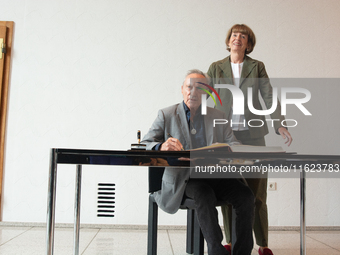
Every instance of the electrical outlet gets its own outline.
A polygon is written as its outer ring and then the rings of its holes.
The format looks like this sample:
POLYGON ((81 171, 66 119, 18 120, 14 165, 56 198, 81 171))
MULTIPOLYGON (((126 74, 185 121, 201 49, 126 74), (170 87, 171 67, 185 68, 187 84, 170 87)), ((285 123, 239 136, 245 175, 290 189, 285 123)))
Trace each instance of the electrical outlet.
POLYGON ((268 190, 271 191, 276 191, 277 189, 277 183, 275 182, 269 182, 268 185, 268 190))

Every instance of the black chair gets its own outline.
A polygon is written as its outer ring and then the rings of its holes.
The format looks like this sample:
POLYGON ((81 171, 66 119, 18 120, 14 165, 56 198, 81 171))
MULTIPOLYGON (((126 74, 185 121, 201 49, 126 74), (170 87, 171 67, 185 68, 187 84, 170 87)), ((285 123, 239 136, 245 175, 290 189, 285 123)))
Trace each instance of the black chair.
MULTIPOLYGON (((157 191, 161 189, 162 178, 164 170, 164 167, 149 167, 149 194, 148 228, 148 236, 147 255, 157 255, 157 238, 158 216, 158 207, 153 196, 153 192, 157 191)), ((200 227, 198 223, 197 216, 195 210, 194 200, 189 198, 184 198, 181 204, 180 209, 187 209, 187 229, 186 252, 189 254, 200 255, 204 255, 204 239, 200 227)), ((232 243, 234 244, 236 240, 235 224, 235 220, 232 220, 232 243)), ((224 205, 228 204, 225 202, 218 202, 218 206, 224 205)), ((235 219, 235 212, 233 208, 232 219, 235 219)))

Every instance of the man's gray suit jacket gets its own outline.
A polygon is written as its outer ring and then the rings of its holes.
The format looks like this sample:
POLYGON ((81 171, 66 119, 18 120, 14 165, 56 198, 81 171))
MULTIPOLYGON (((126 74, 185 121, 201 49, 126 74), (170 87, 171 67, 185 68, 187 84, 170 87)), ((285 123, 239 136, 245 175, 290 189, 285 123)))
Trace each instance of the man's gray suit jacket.
MULTIPOLYGON (((147 145, 146 150, 152 150, 154 146, 165 141, 169 138, 168 134, 180 141, 184 149, 188 150, 192 148, 188 124, 183 103, 181 103, 159 110, 158 115, 148 132, 143 139, 142 143, 147 145)), ((162 180, 162 189, 154 193, 155 199, 159 207, 166 212, 173 214, 179 209, 185 191, 186 185, 190 176, 190 168, 165 168, 162 180)), ((231 144, 239 144, 232 131, 229 124, 220 124, 213 128, 213 119, 228 119, 230 124, 230 116, 226 117, 225 113, 215 109, 208 107, 206 116, 204 114, 204 120, 207 146, 217 142, 231 144)))

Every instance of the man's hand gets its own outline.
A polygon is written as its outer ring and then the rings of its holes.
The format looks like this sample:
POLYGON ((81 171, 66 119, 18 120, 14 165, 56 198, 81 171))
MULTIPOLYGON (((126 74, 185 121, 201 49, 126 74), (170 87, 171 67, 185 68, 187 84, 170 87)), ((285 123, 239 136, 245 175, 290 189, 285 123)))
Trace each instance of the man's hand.
POLYGON ((162 144, 160 150, 163 151, 181 151, 183 147, 179 140, 171 137, 172 138, 168 138, 168 140, 162 144))
POLYGON ((282 138, 286 140, 285 143, 285 145, 286 143, 289 147, 290 145, 291 144, 293 139, 292 138, 290 134, 286 128, 282 127, 281 126, 278 130, 279 134, 283 137, 282 138))

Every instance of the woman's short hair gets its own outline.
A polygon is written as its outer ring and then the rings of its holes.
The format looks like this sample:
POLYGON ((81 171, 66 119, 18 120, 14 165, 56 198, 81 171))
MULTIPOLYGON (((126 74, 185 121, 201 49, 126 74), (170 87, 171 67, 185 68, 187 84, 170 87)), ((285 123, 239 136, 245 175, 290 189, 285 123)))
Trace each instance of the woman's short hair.
POLYGON ((252 52, 255 46, 256 42, 256 38, 254 33, 253 32, 247 25, 243 24, 234 24, 229 30, 227 34, 226 40, 225 42, 227 46, 227 50, 230 51, 230 47, 228 46, 230 38, 233 32, 235 33, 239 33, 248 35, 248 40, 249 48, 248 46, 244 54, 248 54, 252 52))

